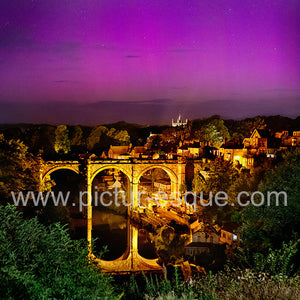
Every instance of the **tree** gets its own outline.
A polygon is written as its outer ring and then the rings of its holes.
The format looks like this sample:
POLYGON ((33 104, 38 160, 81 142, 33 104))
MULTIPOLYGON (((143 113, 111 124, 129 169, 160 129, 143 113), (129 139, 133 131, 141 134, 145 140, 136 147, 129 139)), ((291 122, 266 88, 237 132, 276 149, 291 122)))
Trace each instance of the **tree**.
POLYGON ((116 299, 121 297, 114 292, 111 278, 102 273, 88 261, 88 253, 87 246, 81 241, 72 241, 66 229, 58 223, 48 227, 40 224, 36 218, 24 220, 21 215, 14 206, 9 205, 5 207, 0 205, 0 258, 1 262, 0 269, 0 287, 1 297, 8 299, 116 299))
MULTIPOLYGON (((39 176, 39 165, 40 161, 38 159, 28 152, 28 147, 24 145, 24 143, 18 140, 6 140, 2 134, 0 134, 0 197, 7 200, 11 199, 11 191, 17 194, 21 191, 37 191, 41 189, 40 185, 39 176)), ((49 189, 49 182, 46 182, 43 189, 49 189)))
POLYGON ((267 171, 264 179, 259 186, 258 190, 263 193, 265 200, 264 206, 247 206, 242 212, 242 218, 243 224, 241 228, 241 236, 244 242, 247 246, 256 250, 264 251, 270 247, 277 248, 282 245, 282 242, 287 242, 294 239, 297 234, 299 237, 300 219, 300 192, 299 188, 300 184, 300 151, 287 154, 284 161, 275 168, 267 171), (287 196, 287 207, 281 197, 278 205, 276 205, 274 196, 271 201, 269 206, 266 201, 268 192, 274 191, 281 192, 286 192, 287 196))
POLYGON ((205 142, 210 145, 216 147, 220 147, 222 144, 224 139, 229 137, 229 133, 228 136, 225 132, 223 133, 220 131, 218 129, 216 125, 212 123, 208 123, 195 132, 196 137, 201 141, 205 142))
POLYGON ((154 135, 150 137, 149 137, 147 141, 147 145, 146 143, 148 149, 152 151, 154 151, 162 148, 163 143, 163 139, 162 139, 161 135, 154 135))
POLYGON ((87 149, 90 151, 94 151, 98 149, 99 147, 101 137, 109 130, 104 126, 98 126, 93 128, 88 138, 87 139, 87 149))
POLYGON ((170 143, 174 145, 178 145, 178 144, 181 140, 182 142, 190 138, 191 130, 190 126, 186 126, 188 127, 183 127, 175 128, 173 127, 165 129, 162 133, 162 137, 164 142, 166 143, 170 143))
POLYGON ((107 133, 107 136, 112 138, 114 141, 116 143, 120 145, 128 145, 130 142, 130 137, 127 131, 125 130, 116 130, 115 128, 111 128, 107 133))
POLYGON ((224 122, 225 121, 221 119, 220 116, 214 116, 209 119, 211 119, 210 123, 212 123, 216 128, 223 140, 228 140, 230 139, 230 135, 229 131, 224 122))
POLYGON ((227 140, 231 137, 230 136, 228 129, 225 125, 224 121, 221 119, 219 115, 215 115, 211 117, 203 119, 194 120, 192 125, 192 129, 194 133, 195 138, 199 139, 204 142, 208 143, 213 146, 218 147, 222 146, 223 140, 227 140))
POLYGON ((209 168, 207 172, 207 180, 201 175, 197 175, 201 177, 199 178, 196 176, 194 180, 194 190, 198 192, 203 191, 207 195, 210 191, 214 194, 220 191, 227 191, 232 183, 234 182, 239 175, 239 171, 235 167, 232 162, 224 160, 218 156, 215 160, 210 163, 209 168), (198 186, 195 185, 198 184, 198 186))
POLYGON ((42 149, 45 154, 51 154, 54 152, 55 134, 56 127, 51 125, 33 125, 26 133, 22 135, 22 140, 25 144, 29 146, 29 150, 33 153, 38 153, 40 149, 41 151, 42 149))
POLYGON ((206 189, 206 182, 204 176, 200 173, 202 172, 197 172, 194 176, 192 184, 193 188, 193 191, 198 194, 206 189))
POLYGON ((60 125, 56 128, 55 133, 55 141, 54 146, 55 152, 63 154, 67 154, 70 150, 70 143, 69 136, 69 132, 66 125, 60 125))
POLYGON ((188 239, 188 234, 180 234, 175 232, 174 228, 167 225, 163 225, 165 226, 159 228, 154 236, 155 247, 159 257, 167 265, 169 262, 174 263, 183 258, 184 252, 184 248, 185 244, 188 239))
POLYGON ((84 147, 83 132, 80 126, 75 126, 73 129, 72 135, 70 143, 72 151, 82 151, 84 150, 83 145, 84 147))
POLYGON ((237 139, 241 141, 245 138, 250 136, 254 129, 265 129, 266 125, 265 121, 263 117, 258 116, 253 118, 248 118, 240 121, 236 121, 230 120, 226 121, 226 123, 230 129, 230 131, 232 138, 237 139))
MULTIPOLYGON (((210 205, 202 207, 200 204, 198 212, 200 218, 211 224, 217 223, 219 226, 232 221, 232 216, 235 212, 237 206, 225 205, 227 206, 217 206, 215 202, 213 201, 215 196, 218 192, 225 192, 228 196, 228 204, 235 202, 236 198, 233 197, 232 187, 239 178, 242 178, 242 174, 235 167, 230 161, 226 161, 221 158, 217 158, 212 163, 211 161, 210 168, 207 172, 206 178, 200 173, 196 174, 193 181, 193 188, 197 195, 202 191, 204 200, 213 202, 210 205)), ((241 179, 242 183, 244 181, 241 179)))
MULTIPOLYGON (((32 192, 36 197, 38 192, 50 191, 54 184, 50 177, 44 179, 43 184, 41 186, 40 177, 40 166, 43 162, 42 158, 33 156, 32 154, 28 152, 28 147, 24 145, 24 143, 18 140, 7 140, 0 134, 0 198, 3 204, 6 203, 13 203, 12 192, 14 193, 16 199, 20 198, 18 193, 22 192, 25 200, 27 196, 27 192, 32 192)), ((44 223, 52 223, 59 220, 65 223, 68 221, 68 212, 67 208, 61 205, 55 206, 50 204, 45 206, 45 207, 41 204, 38 205, 34 204, 30 197, 25 207, 21 200, 18 207, 23 212, 26 217, 38 216, 44 223)))

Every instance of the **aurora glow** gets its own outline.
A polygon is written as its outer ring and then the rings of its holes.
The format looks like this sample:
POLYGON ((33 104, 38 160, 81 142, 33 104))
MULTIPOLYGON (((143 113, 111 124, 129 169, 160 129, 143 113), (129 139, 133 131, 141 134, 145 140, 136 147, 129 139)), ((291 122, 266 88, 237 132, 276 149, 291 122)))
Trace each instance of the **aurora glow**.
MULTIPOLYGON (((14 103, 15 107, 29 103, 47 104, 60 101, 71 102, 78 105, 103 101, 143 101, 155 99, 170 99, 184 110, 184 105, 213 101, 240 101, 245 104, 260 101, 271 103, 278 107, 287 101, 290 105, 290 113, 294 114, 300 98, 300 1, 294 0, 219 0, 152 0, 146 1, 88 0, 0 0, 0 104, 4 103, 1 116, 7 122, 7 103, 14 103)), ((35 114, 32 114, 32 122, 37 121, 35 114)), ((55 122, 55 113, 49 120, 55 122)), ((269 113, 279 113, 275 109, 269 113)), ((259 106, 256 114, 260 114, 259 106)))

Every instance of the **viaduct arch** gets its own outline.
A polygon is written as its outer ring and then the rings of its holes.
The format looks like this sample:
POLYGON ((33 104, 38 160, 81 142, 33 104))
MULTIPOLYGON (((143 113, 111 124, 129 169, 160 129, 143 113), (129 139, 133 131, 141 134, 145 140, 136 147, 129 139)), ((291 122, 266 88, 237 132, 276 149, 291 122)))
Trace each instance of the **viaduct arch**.
MULTIPOLYGON (((121 160, 87 160, 85 167, 81 168, 83 163, 76 161, 50 161, 41 163, 40 170, 40 181, 42 186, 46 178, 54 171, 62 169, 68 169, 85 176, 87 184, 87 242, 91 245, 92 237, 92 183, 96 176, 102 171, 108 169, 117 169, 124 173, 128 178, 130 183, 130 187, 133 197, 133 209, 137 208, 138 204, 138 187, 139 181, 143 174, 149 170, 156 168, 163 169, 169 176, 171 180, 171 192, 178 192, 185 179, 185 162, 176 160, 166 160, 162 161, 156 160, 143 161, 121 160)), ((101 260, 91 255, 104 272, 115 273, 124 273, 142 271, 159 271, 163 268, 157 264, 157 259, 148 259, 144 258, 138 254, 138 229, 129 223, 127 227, 128 228, 127 241, 127 249, 121 257, 112 261, 107 261, 101 260)))

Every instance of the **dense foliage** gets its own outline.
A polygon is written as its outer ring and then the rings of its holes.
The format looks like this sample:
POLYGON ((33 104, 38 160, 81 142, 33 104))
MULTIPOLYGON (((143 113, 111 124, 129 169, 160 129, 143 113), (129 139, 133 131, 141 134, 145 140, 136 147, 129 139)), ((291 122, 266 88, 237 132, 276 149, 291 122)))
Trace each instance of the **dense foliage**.
POLYGON ((55 139, 54 148, 55 152, 63 154, 67 154, 70 150, 70 146, 69 133, 68 129, 66 125, 60 125, 56 128, 55 135, 55 139))
POLYGON ((248 206, 242 213, 242 218, 241 237, 248 247, 263 250, 270 247, 275 248, 281 245, 283 241, 287 241, 294 239, 297 235, 299 238, 300 220, 300 189, 300 153, 296 152, 287 154, 283 162, 275 168, 268 171, 264 179, 259 186, 259 190, 263 193, 265 200, 264 206, 248 206), (282 195, 276 205, 275 196, 270 197, 270 205, 267 204, 268 192, 286 192, 287 196, 287 205, 284 205, 284 200, 282 195))
POLYGON ((58 224, 46 227, 39 223, 36 218, 24 220, 15 207, 9 205, 5 207, 0 205, 0 258, 1 262, 0 269, 0 293, 2 298, 9 299, 117 299, 118 295, 114 291, 110 277, 106 276, 89 263, 87 245, 83 242, 71 240, 66 229, 58 224))
POLYGON ((28 147, 24 145, 23 141, 17 140, 8 140, 4 138, 3 134, 0 134, 0 194, 2 201, 5 200, 11 199, 11 191, 17 193, 21 191, 25 191, 29 190, 36 191, 40 189, 39 182, 39 174, 38 176, 39 163, 38 159, 28 152, 28 147))
POLYGON ((166 266, 169 263, 175 263, 179 260, 182 260, 184 253, 184 247, 188 238, 188 234, 180 234, 174 230, 171 226, 166 225, 159 228, 153 238, 155 245, 156 250, 159 257, 166 266))

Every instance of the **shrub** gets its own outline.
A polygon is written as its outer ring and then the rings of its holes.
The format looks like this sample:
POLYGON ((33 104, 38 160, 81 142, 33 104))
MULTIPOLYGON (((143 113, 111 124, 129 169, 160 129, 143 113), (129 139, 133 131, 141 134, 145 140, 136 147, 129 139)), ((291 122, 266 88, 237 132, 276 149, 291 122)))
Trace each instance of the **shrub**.
POLYGON ((0 206, 0 258, 1 262, 0 271, 0 289, 1 297, 8 299, 115 299, 119 297, 114 291, 111 278, 106 276, 89 263, 87 245, 82 241, 76 241, 72 240, 64 227, 57 223, 48 227, 40 224, 36 218, 24 220, 21 215, 14 206, 9 205, 5 206, 0 206))

